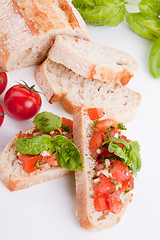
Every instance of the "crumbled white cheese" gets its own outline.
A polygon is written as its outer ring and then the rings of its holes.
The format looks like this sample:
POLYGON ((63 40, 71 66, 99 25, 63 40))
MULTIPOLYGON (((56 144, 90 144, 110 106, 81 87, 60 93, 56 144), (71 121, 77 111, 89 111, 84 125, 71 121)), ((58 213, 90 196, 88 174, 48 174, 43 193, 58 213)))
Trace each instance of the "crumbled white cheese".
POLYGON ((50 132, 50 135, 54 134, 56 132, 54 130, 50 132))
POLYGON ((115 133, 114 137, 117 138, 118 138, 119 134, 118 136, 118 133, 115 133))
POLYGON ((100 154, 101 152, 101 150, 99 148, 96 150, 97 154, 100 154))
POLYGON ((96 183, 100 182, 100 178, 97 178, 93 180, 94 182, 95 183, 96 183))
POLYGON ((50 156, 49 151, 43 151, 39 154, 44 157, 46 156, 50 156))
POLYGON ((104 169, 99 171, 100 172, 99 175, 102 173, 103 174, 107 177, 110 178, 108 177, 112 177, 112 174, 108 172, 108 169, 104 169))
POLYGON ((122 185, 119 181, 117 185, 116 186, 116 188, 117 192, 119 189, 120 188, 122 188, 122 185))
POLYGON ((105 159, 105 165, 107 169, 110 165, 110 160, 109 159, 105 159))

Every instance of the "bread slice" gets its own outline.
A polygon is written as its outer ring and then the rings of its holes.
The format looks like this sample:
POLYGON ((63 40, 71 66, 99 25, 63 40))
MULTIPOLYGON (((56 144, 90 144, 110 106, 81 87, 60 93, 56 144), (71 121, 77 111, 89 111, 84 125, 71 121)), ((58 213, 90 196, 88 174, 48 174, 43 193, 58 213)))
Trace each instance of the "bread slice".
POLYGON ((95 229, 99 230, 106 229, 112 227, 119 222, 123 215, 126 209, 128 204, 132 198, 132 194, 129 192, 123 196, 124 206, 119 214, 115 214, 111 212, 106 211, 102 212, 95 211, 94 202, 93 195, 94 197, 93 184, 93 179, 92 179, 95 175, 95 171, 94 169, 96 164, 96 160, 94 160, 91 156, 89 148, 90 139, 91 139, 93 130, 91 130, 91 126, 93 125, 93 121, 91 121, 87 114, 87 110, 80 108, 73 114, 73 121, 74 143, 79 149, 82 158, 83 172, 75 172, 76 184, 76 190, 77 210, 77 214, 81 227, 86 228, 84 229, 91 230, 95 229))
POLYGON ((57 36, 53 45, 49 52, 48 58, 52 60, 57 63, 61 63, 62 64, 76 73, 90 80, 97 79, 103 82, 115 82, 120 81, 124 85, 126 85, 137 70, 137 63, 135 59, 130 55, 126 53, 113 48, 94 43, 95 42, 88 41, 74 37, 60 35, 57 36))
POLYGON ((89 39, 87 29, 85 24, 83 20, 80 15, 70 2, 66 0, 44 0, 46 1, 38 0, 34 0, 30 1, 26 0, 7 0, 3 1, 0 1, 0 63, 3 67, 9 71, 16 69, 41 63, 46 57, 49 49, 52 45, 55 37, 57 34, 61 34, 79 37, 85 39, 89 39))
POLYGON ((56 63, 47 58, 39 67, 36 72, 35 77, 37 83, 45 95, 47 99, 50 103, 60 100, 67 111, 72 114, 76 109, 78 107, 82 105, 86 107, 92 107, 94 106, 99 107, 103 107, 110 117, 116 119, 125 123, 131 121, 134 117, 137 111, 141 101, 141 95, 117 83, 105 83, 95 80, 91 81, 81 76, 76 74, 72 71, 60 64, 56 63))
MULTIPOLYGON (((17 159, 15 143, 18 138, 18 133, 14 138, 6 147, 2 153, 0 157, 0 178, 6 187, 11 191, 15 191, 30 187, 34 185, 38 184, 54 179, 70 174, 71 172, 70 170, 63 168, 59 166, 55 167, 51 167, 47 166, 46 168, 40 170, 38 169, 32 173, 28 174, 24 171, 21 165, 17 159)), ((35 129, 35 128, 33 128, 26 132, 33 133, 35 129)))

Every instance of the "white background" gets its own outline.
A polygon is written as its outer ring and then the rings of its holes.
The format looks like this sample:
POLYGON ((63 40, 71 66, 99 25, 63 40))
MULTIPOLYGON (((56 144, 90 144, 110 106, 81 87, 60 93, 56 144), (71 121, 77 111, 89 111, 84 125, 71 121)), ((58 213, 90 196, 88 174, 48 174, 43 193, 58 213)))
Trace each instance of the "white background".
MULTIPOLYGON (((137 60, 140 68, 127 86, 141 93, 142 98, 142 102, 136 118, 128 125, 127 136, 133 140, 138 140, 141 146, 142 168, 135 181, 135 187, 133 199, 120 223, 111 229, 98 232, 87 232, 80 227, 76 215, 75 185, 74 180, 74 175, 68 176, 61 179, 55 180, 20 191, 16 192, 11 192, 0 182, 0 240, 7 240, 48 239, 74 239, 78 240, 83 239, 91 240, 104 239, 112 240, 119 239, 128 240, 143 239, 147 240, 152 239, 159 239, 160 189, 160 106, 160 80, 154 79, 149 71, 148 62, 149 52, 152 45, 152 41, 142 38, 129 30, 128 25, 124 22, 117 27, 97 27, 88 26, 90 36, 92 41, 116 48, 127 52, 133 55, 137 60)), ((33 126, 32 120, 22 121, 18 121, 11 118, 5 114, 5 120, 0 130, 0 154, 8 143, 20 130, 25 131, 33 126)), ((35 84, 34 75, 35 67, 31 67, 8 73, 8 84, 7 89, 22 79, 29 84, 35 84)), ((64 111, 59 102, 51 105, 47 102, 44 96, 42 96, 43 102, 41 111, 46 110, 62 116, 73 118, 64 111)), ((0 103, 3 105, 4 94, 0 96, 0 103)), ((35 89, 39 90, 37 85, 35 89)))

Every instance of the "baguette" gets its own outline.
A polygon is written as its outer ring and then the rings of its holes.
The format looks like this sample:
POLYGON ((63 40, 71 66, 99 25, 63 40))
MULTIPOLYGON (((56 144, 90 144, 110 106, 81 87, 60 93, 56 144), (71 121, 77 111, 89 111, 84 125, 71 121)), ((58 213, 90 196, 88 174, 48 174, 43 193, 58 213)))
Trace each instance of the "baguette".
POLYGON ((82 76, 90 80, 97 79, 103 82, 115 82, 120 81, 124 86, 128 83, 130 79, 134 75, 138 68, 137 63, 134 58, 130 55, 126 53, 113 48, 94 43, 95 42, 88 41, 74 37, 60 35, 57 36, 53 45, 49 52, 48 58, 55 62, 63 65, 77 74, 82 76))
MULTIPOLYGON (((113 210, 117 212, 115 212, 108 210, 103 209, 103 211, 97 210, 95 208, 95 203, 94 201, 95 193, 93 185, 94 185, 94 181, 100 181, 96 184, 101 183, 102 178, 94 180, 95 179, 96 169, 97 160, 91 156, 91 152, 89 148, 91 139, 93 135, 93 130, 91 130, 91 126, 93 126, 93 121, 91 121, 87 113, 86 109, 80 108, 74 114, 73 119, 74 143, 76 144, 80 151, 82 159, 83 172, 75 172, 76 184, 77 215, 82 228, 89 230, 95 230, 93 229, 99 230, 106 229, 112 227, 119 222, 123 215, 126 209, 128 204, 132 199, 132 195, 129 191, 125 191, 121 193, 121 199, 123 202, 123 207, 119 210, 113 210)), ((105 169, 107 169, 107 173, 109 178, 114 176, 109 176, 109 166, 105 165, 105 169)), ((111 189, 113 192, 110 193, 111 198, 116 190, 111 189)), ((106 170, 102 170, 105 171, 100 175, 106 176, 102 174, 106 171, 106 170)), ((116 185, 112 184, 114 189, 116 185)), ((110 200, 104 200, 109 204, 111 204, 107 202, 110 200)), ((110 165, 110 160, 106 159, 108 160, 110 165)), ((117 161, 116 159, 111 161, 117 161)), ((121 187, 122 189, 123 185, 122 183, 121 187)), ((119 202, 120 206, 122 204, 119 202)), ((132 184, 134 185, 134 181, 132 184)), ((128 173, 131 174, 131 172, 128 173)))
POLYGON ((35 76, 36 81, 39 86, 49 102, 52 103, 56 101, 60 100, 67 111, 72 114, 79 106, 90 107, 96 106, 97 107, 103 107, 107 113, 111 118, 117 119, 117 121, 127 122, 131 121, 134 117, 137 111, 141 101, 141 95, 125 87, 118 83, 110 83, 108 82, 104 83, 97 80, 91 81, 81 76, 76 74, 64 66, 56 63, 47 58, 38 68, 36 71, 35 76))
MULTIPOLYGON (((45 182, 54 179, 70 174, 71 172, 70 170, 63 168, 59 166, 52 167, 46 166, 47 167, 40 170, 38 168, 37 170, 29 174, 27 173, 23 170, 22 165, 17 159, 16 148, 15 143, 17 139, 18 141, 18 133, 14 138, 6 147, 2 153, 0 157, 0 178, 4 185, 11 191, 15 191, 31 187, 31 186, 45 182)), ((32 134, 36 129, 35 127, 26 132, 32 134)))
POLYGON ((86 39, 90 39, 89 38, 86 26, 83 20, 80 15, 70 2, 66 0, 54 0, 56 1, 48 0, 43 1, 41 0, 4 0, 0 2, 0 63, 5 69, 9 71, 20 68, 34 65, 39 64, 45 59, 49 50, 53 43, 54 39, 57 34, 62 34, 74 36, 86 39))

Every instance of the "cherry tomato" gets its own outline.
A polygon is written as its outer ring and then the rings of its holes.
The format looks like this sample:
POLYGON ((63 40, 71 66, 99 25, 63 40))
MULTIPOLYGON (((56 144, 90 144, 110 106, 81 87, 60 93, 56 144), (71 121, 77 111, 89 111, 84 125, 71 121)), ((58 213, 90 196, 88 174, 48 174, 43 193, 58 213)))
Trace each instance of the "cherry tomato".
POLYGON ((4 70, 0 65, 0 94, 2 94, 5 89, 7 85, 7 77, 6 70, 4 70))
POLYGON ((0 103, 0 126, 1 126, 4 120, 4 111, 2 105, 0 103))
POLYGON ((29 119, 36 115, 40 109, 42 101, 40 96, 39 93, 34 90, 34 86, 30 87, 26 84, 22 85, 23 84, 19 84, 12 86, 6 93, 4 99, 4 104, 6 112, 14 118, 18 119, 19 120, 24 120, 29 119))
POLYGON ((95 120, 100 119, 102 117, 104 117, 102 116, 106 113, 104 113, 104 109, 102 108, 89 108, 88 110, 87 108, 88 114, 90 119, 94 121, 95 120))

